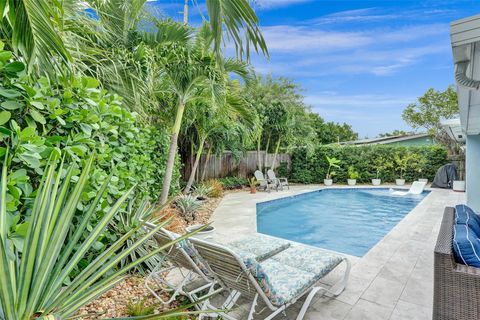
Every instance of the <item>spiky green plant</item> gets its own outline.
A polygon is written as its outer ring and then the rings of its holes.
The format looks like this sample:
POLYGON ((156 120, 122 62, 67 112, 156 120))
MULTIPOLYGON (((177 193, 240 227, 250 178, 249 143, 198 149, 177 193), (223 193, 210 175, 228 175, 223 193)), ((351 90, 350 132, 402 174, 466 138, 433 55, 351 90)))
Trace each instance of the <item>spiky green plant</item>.
MULTIPOLYGON (((94 259, 82 272, 72 279, 68 278, 74 268, 91 248, 131 193, 132 189, 117 201, 90 232, 86 232, 87 222, 95 212, 98 204, 109 182, 105 182, 82 219, 79 225, 73 225, 72 221, 81 200, 81 196, 90 175, 93 158, 87 162, 80 177, 73 184, 74 167, 65 167, 64 163, 52 158, 46 168, 36 196, 30 217, 27 219, 28 225, 23 248, 17 248, 9 237, 11 217, 6 209, 7 181, 7 161, 4 161, 0 188, 0 319, 11 320, 18 320, 40 318, 63 319, 73 314, 81 307, 97 297, 123 280, 126 272, 141 263, 160 253, 165 247, 159 247, 152 251, 122 267, 117 267, 121 261, 139 247, 169 221, 162 223, 126 247, 124 245, 143 225, 139 224, 126 233, 94 259), (89 234, 84 240, 80 240, 85 233, 89 234)), ((186 238, 181 236, 177 241, 186 238)))

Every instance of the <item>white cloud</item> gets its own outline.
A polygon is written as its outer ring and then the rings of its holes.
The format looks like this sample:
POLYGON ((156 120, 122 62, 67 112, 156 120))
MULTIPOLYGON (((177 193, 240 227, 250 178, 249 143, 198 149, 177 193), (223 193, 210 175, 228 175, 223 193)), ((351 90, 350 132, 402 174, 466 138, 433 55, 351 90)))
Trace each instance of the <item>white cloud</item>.
POLYGON ((359 108, 362 110, 366 108, 391 107, 401 106, 403 108, 408 104, 416 100, 415 97, 398 97, 392 96, 371 94, 351 95, 347 95, 330 92, 324 92, 326 93, 315 95, 309 95, 305 97, 305 102, 315 107, 334 107, 343 106, 347 109, 359 108))

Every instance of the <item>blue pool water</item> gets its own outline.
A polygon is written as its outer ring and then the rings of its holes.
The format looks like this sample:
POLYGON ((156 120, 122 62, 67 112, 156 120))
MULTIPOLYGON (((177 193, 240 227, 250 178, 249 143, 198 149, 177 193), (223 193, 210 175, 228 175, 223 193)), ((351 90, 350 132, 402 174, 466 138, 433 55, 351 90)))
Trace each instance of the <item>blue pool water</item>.
POLYGON ((261 203, 257 203, 257 226, 258 232, 290 240, 336 251, 356 256, 362 256, 367 252, 380 240, 422 200, 429 193, 425 191, 422 195, 391 196, 389 189, 326 189, 295 196, 261 203))

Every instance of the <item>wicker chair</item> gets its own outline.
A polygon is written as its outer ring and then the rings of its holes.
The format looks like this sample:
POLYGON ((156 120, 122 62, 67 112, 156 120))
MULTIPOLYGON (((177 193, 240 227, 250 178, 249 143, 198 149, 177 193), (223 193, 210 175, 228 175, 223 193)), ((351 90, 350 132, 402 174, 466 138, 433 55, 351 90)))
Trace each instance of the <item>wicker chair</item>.
POLYGON ((445 210, 434 253, 434 287, 433 320, 476 320, 480 319, 480 268, 476 268, 456 263, 454 258, 452 244, 453 238, 454 208, 448 207, 445 210))

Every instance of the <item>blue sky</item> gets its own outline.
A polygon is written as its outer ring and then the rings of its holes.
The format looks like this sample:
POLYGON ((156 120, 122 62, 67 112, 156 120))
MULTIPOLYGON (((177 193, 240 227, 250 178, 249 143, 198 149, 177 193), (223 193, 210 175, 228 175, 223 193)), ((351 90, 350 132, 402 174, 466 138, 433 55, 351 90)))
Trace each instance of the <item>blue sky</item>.
MULTIPOLYGON (((402 110, 430 87, 443 90, 454 81, 449 34, 449 23, 453 20, 480 13, 480 1, 449 1, 382 1, 256 0, 254 4, 270 51, 270 59, 260 56, 254 56, 251 61, 258 73, 291 78, 302 86, 306 103, 312 106, 313 110, 329 121, 348 122, 363 137, 373 137, 380 133, 396 129, 411 130, 401 119, 402 110)), ((177 19, 181 19, 182 0, 163 0, 149 3, 177 19)), ((205 10, 201 0, 199 6, 191 9, 191 21, 196 24, 201 18, 201 12, 205 10)))

